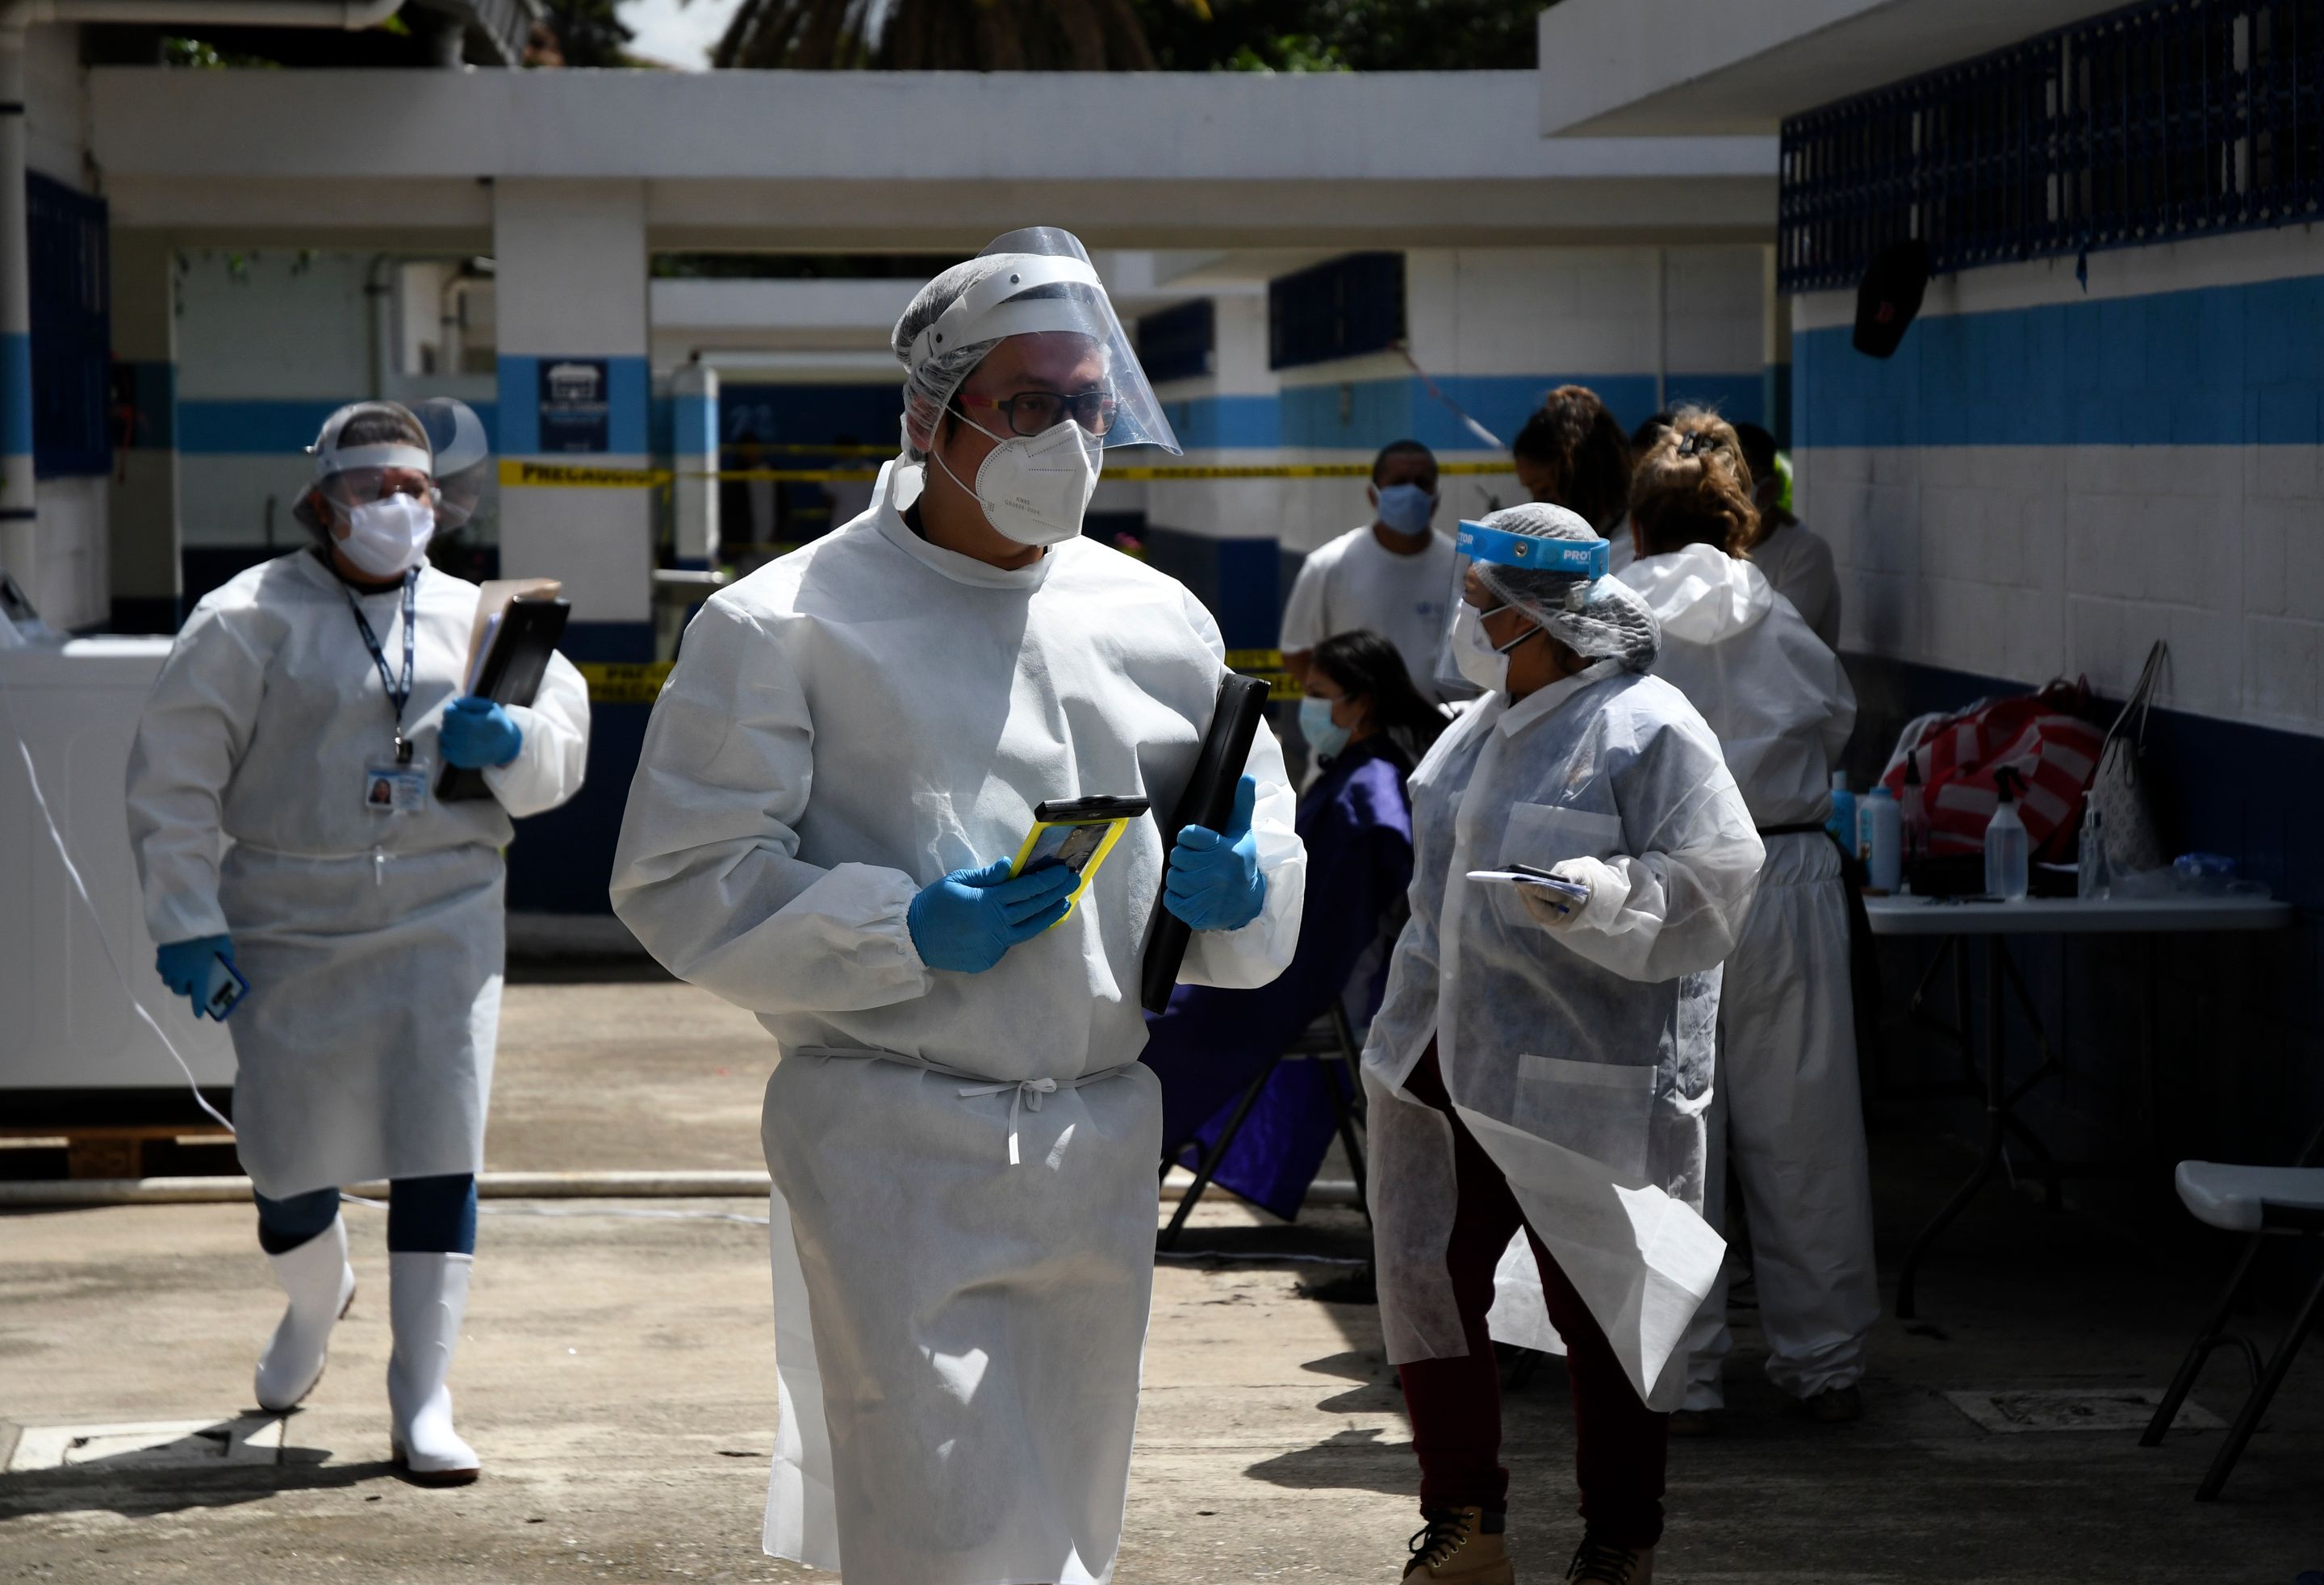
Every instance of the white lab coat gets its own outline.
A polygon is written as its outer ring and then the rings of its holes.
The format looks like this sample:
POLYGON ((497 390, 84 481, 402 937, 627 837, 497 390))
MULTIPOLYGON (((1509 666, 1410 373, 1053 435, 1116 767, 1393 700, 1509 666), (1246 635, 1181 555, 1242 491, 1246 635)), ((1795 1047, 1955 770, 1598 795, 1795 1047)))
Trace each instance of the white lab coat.
MULTIPOLYGON (((1727 966, 1720 1011, 1720 1074, 1711 1121, 1706 1218, 1720 1226, 1728 1151, 1744 1190, 1770 1378, 1801 1396, 1857 1381, 1878 1306, 1868 1164, 1858 1078, 1846 893, 1838 851, 1820 831, 1770 836, 1757 898, 1727 966)), ((1829 773, 1845 749, 1857 708, 1840 661, 1757 566, 1702 544, 1635 562, 1620 577, 1644 595, 1662 623, 1665 643, 1654 671, 1680 688, 1711 723, 1754 817, 1762 829, 1822 822, 1829 813, 1829 773)), ((1728 1271, 1724 1268, 1690 1332, 1689 1409, 1721 1406, 1728 1271)))
MULTIPOLYGON (((557 806, 582 785, 589 723, 586 684, 568 661, 555 657, 532 707, 510 706, 524 739, 515 760, 484 773, 492 798, 441 803, 401 814, 376 814, 364 802, 365 765, 392 756, 394 714, 337 577, 309 550, 301 550, 249 568, 202 599, 180 632, 143 710, 126 774, 129 823, 152 936, 161 944, 227 933, 251 991, 226 1024, 235 1050, 236 1150, 256 1189, 273 1199, 359 1181, 479 1171, 502 982, 504 849, 518 817, 557 806)), ((437 738, 445 703, 460 693, 478 588, 429 567, 418 581, 414 683, 402 719, 416 756, 442 766, 437 738)), ((400 681, 403 637, 400 590, 362 596, 364 614, 400 681)))
MULTIPOLYGON (((1464 1355, 1467 1347, 1442 1258, 1455 1209, 1451 1133, 1442 1116, 1413 1098, 1403 1083, 1434 1037, 1444 1083, 1462 1119, 1505 1174, 1530 1226, 1555 1257, 1605 1332, 1640 1396, 1657 1407, 1674 1406, 1682 1373, 1664 1368, 1717 1270, 1724 1245, 1701 1217, 1705 1109, 1711 1101, 1720 973, 1755 887, 1763 851, 1708 727, 1674 688, 1604 660, 1513 705, 1489 693, 1442 736, 1411 779, 1416 852, 1410 919, 1397 942, 1386 997, 1365 1050, 1382 1325, 1392 1362, 1464 1355), (1467 871, 1520 862, 1545 869, 1572 857, 1600 861, 1595 895, 1576 922, 1555 931, 1535 921, 1511 888, 1469 882, 1467 871)), ((1493 1312, 1495 1336, 1532 1346, 1557 1346, 1536 1295, 1528 1310, 1506 1299, 1493 1312)))
MULTIPOLYGON (((1204 608, 1176 582, 1086 538, 1054 546, 1030 567, 1008 572, 927 543, 899 516, 919 492, 920 468, 891 463, 865 516, 714 596, 691 625, 651 722, 624 823, 612 889, 617 912, 672 972, 759 1014, 780 1049, 763 1117, 774 1197, 775 1305, 782 1415, 764 1539, 770 1553, 845 1573, 851 1585, 985 1585, 1106 1580, 1120 1536, 1150 1285, 1160 1126, 1158 1086, 1143 1067, 1138 965, 1166 854, 1158 819, 1133 822, 1069 918, 980 975, 930 970, 906 923, 911 898, 946 872, 1014 853, 1042 800, 1142 794, 1166 818, 1184 788, 1224 672, 1221 638, 1204 608)), ((1249 988, 1271 981, 1295 952, 1305 870, 1281 752, 1263 728, 1247 765, 1260 785, 1254 825, 1268 894, 1260 917, 1236 932, 1196 934, 1182 979, 1249 988)))

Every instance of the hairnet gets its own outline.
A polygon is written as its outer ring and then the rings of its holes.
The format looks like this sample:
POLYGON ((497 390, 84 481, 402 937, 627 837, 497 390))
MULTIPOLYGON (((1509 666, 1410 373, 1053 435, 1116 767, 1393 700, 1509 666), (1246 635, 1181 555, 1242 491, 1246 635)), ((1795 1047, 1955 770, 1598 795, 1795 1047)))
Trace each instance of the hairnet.
POLYGON ((906 369, 902 442, 908 458, 924 459, 927 450, 913 437, 933 438, 936 425, 967 378, 999 343, 1012 335, 1062 331, 1084 334, 1098 343, 1117 401, 1116 416, 1104 445, 1156 444, 1176 453, 1181 450, 1084 247, 1071 233, 1056 227, 1028 227, 996 237, 977 257, 950 267, 922 287, 894 327, 890 347, 906 369), (939 323, 954 309, 960 310, 949 328, 939 323), (1032 281, 1019 290, 1007 290, 1022 277, 1032 281))
POLYGON ((434 453, 428 430, 412 412, 397 402, 368 401, 344 405, 327 417, 316 441, 306 450, 313 459, 312 479, 292 505, 292 517, 317 535, 326 531, 326 518, 315 509, 316 491, 337 475, 364 470, 401 468, 433 475, 434 453))
MULTIPOLYGON (((1480 580, 1496 596, 1536 621, 1545 631, 1585 659, 1616 658, 1629 670, 1645 671, 1652 666, 1662 643, 1658 622, 1641 596, 1610 576, 1591 580, 1546 570, 1517 567, 1480 560, 1472 565, 1480 580)), ((1488 528, 1538 538, 1596 542, 1601 538, 1583 519, 1567 509, 1545 502, 1526 502, 1498 511, 1480 520, 1488 528)))

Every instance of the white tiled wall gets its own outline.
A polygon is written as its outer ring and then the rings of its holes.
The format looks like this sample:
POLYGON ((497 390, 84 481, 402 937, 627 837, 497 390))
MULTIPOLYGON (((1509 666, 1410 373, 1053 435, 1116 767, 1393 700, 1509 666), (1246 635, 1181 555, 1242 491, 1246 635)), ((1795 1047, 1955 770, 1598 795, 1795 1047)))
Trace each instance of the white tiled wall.
POLYGON ((2324 461, 2315 447, 1994 447, 1803 449, 1795 456, 1797 504, 1804 520, 1831 540, 1843 574, 1845 649, 2030 683, 2085 674, 2096 688, 2118 696, 2133 683, 2152 641, 2167 638, 2172 656, 2163 700, 2176 707, 2285 729, 2324 733, 2324 461))

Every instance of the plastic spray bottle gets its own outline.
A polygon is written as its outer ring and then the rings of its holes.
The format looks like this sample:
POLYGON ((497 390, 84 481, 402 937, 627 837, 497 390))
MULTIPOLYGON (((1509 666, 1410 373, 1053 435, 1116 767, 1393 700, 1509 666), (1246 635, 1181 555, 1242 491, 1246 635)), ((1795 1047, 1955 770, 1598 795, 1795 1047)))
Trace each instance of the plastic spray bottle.
POLYGON ((1995 774, 2000 801, 1983 837, 1986 893, 2007 900, 2023 899, 2028 893, 2030 849, 2028 835, 2018 811, 2015 796, 2023 785, 2023 778, 2014 769, 2003 769, 1995 774))
POLYGON ((1905 863, 1907 867, 1916 864, 1928 853, 1929 825, 1918 750, 1907 752, 1901 798, 1901 822, 1905 863))
POLYGON ((1833 771, 1831 777, 1831 814, 1825 825, 1847 852, 1853 854, 1859 852, 1856 798, 1848 787, 1848 779, 1845 771, 1833 771))
POLYGON ((1862 851, 1871 889, 1893 895, 1899 890, 1902 876, 1901 814, 1898 800, 1883 786, 1877 786, 1859 803, 1862 851))

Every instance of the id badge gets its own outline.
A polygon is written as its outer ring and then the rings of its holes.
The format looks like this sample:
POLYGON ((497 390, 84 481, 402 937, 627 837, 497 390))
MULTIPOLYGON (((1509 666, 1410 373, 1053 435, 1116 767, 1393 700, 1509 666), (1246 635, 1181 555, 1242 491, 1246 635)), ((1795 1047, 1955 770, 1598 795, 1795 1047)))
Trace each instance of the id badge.
POLYGON ((401 762, 389 759, 366 763, 363 770, 362 797, 364 808, 374 815, 385 815, 422 812, 429 806, 430 767, 427 760, 416 760, 401 762))

